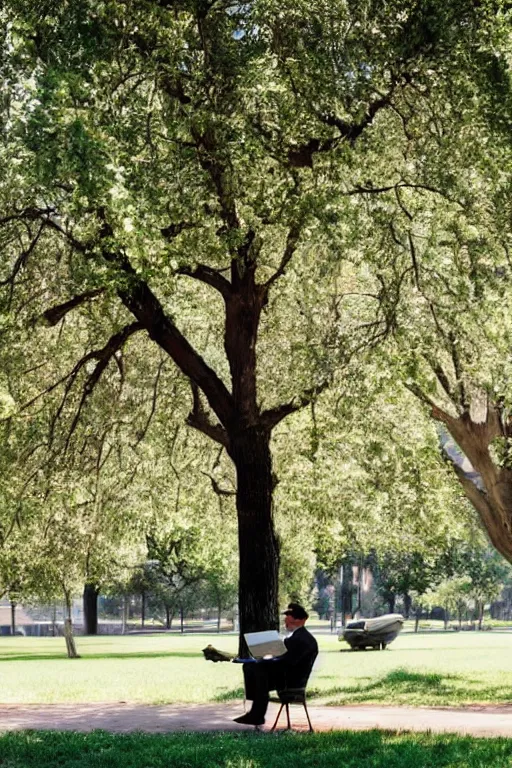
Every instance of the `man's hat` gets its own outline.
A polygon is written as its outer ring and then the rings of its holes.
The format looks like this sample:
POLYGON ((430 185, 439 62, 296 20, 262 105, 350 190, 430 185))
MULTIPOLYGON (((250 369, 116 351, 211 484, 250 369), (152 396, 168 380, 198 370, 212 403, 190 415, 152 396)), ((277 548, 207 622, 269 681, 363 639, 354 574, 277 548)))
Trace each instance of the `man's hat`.
POLYGON ((295 619, 302 620, 308 619, 309 615, 301 605, 296 603, 290 603, 287 610, 285 610, 283 615, 288 615, 295 619))

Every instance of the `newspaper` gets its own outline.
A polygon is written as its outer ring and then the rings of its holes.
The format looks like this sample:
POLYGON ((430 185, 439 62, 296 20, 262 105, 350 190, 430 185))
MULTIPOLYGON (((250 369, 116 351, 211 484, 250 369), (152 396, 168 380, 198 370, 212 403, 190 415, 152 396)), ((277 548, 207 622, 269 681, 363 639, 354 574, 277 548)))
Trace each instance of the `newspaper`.
POLYGON ((286 646, 276 630, 268 630, 266 631, 243 634, 251 654, 254 658, 258 659, 268 655, 273 656, 280 656, 287 652, 286 646))

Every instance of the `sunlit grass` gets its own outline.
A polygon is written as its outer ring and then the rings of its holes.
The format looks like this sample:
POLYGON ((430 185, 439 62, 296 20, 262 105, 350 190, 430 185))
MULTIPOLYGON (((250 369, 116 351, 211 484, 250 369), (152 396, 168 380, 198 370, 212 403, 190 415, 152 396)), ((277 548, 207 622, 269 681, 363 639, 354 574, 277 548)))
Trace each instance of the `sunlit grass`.
MULTIPOLYGON (((241 668, 234 664, 205 662, 200 650, 210 643, 223 650, 236 652, 237 642, 236 635, 161 635, 105 636, 78 638, 77 644, 81 659, 67 660, 63 638, 0 637, 0 702, 36 703, 122 701, 159 704, 180 702, 191 703, 228 701, 243 696, 241 668)), ((318 634, 320 653, 309 685, 309 697, 312 704, 368 703, 418 705, 453 705, 512 702, 512 632, 466 633, 425 633, 416 635, 404 633, 385 651, 352 652, 334 636, 318 634)))
POLYGON ((102 732, 82 733, 37 732, 11 733, 0 736, 0 765, 10 768, 95 768, 102 765, 111 768, 216 768, 330 768, 337 765, 346 768, 464 768, 510 768, 512 757, 512 739, 478 739, 453 735, 401 734, 371 731, 367 732, 343 732, 320 734, 289 734, 283 735, 231 733, 153 735, 143 734, 114 735, 102 732))

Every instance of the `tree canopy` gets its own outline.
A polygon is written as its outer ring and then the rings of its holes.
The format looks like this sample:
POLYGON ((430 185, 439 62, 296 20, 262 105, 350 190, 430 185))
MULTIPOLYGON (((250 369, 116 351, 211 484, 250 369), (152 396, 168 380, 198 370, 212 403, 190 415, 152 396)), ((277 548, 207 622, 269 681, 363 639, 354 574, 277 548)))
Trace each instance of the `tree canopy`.
MULTIPOLYGON (((2 335, 19 339, 5 376, 3 408, 21 408, 34 419, 43 449, 56 457, 79 453, 84 440, 97 438, 106 420, 114 443, 120 431, 144 435, 167 360, 176 364, 174 395, 165 410, 188 408, 187 423, 217 443, 234 463, 240 558, 241 630, 261 629, 277 624, 279 544, 274 527, 272 503, 276 481, 270 448, 271 433, 284 418, 314 403, 356 357, 389 338, 413 345, 424 329, 423 313, 447 297, 424 297, 416 240, 427 241, 424 270, 434 279, 440 270, 428 264, 431 252, 454 267, 484 250, 465 229, 474 210, 458 193, 467 163, 445 162, 468 138, 474 146, 486 131, 502 129, 506 108, 493 112, 497 92, 507 93, 506 10, 498 3, 436 2, 256 2, 238 6, 218 0, 109 2, 9 0, 4 9, 2 159, 6 172, 1 183, 2 335), (29 345, 36 345, 34 364, 21 381, 16 375, 29 345), (126 406, 131 418, 118 418, 126 406), (39 411, 40 394, 48 405, 39 411)), ((450 345, 449 334, 433 315, 442 341, 450 345)), ((489 180, 481 174, 482 196, 489 180)))

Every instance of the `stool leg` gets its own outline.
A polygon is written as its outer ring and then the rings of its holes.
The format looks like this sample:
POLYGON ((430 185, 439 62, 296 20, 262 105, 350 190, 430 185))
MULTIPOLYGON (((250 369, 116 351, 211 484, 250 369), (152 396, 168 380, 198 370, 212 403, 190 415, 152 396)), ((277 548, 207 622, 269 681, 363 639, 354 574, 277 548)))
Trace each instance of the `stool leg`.
POLYGON ((315 731, 314 730, 311 723, 307 707, 305 700, 303 704, 306 714, 307 719, 308 721, 310 733, 311 732, 315 731))
POLYGON ((287 702, 286 706, 287 724, 288 731, 289 730, 291 730, 291 725, 289 709, 289 705, 287 702))
POLYGON ((271 729, 271 731, 272 733, 275 729, 279 720, 284 704, 281 704, 278 714, 274 723, 271 729))

